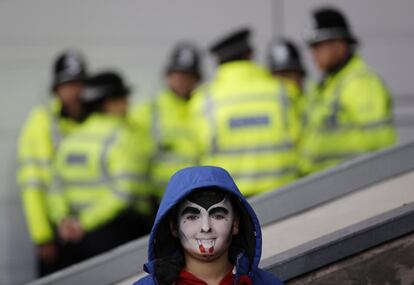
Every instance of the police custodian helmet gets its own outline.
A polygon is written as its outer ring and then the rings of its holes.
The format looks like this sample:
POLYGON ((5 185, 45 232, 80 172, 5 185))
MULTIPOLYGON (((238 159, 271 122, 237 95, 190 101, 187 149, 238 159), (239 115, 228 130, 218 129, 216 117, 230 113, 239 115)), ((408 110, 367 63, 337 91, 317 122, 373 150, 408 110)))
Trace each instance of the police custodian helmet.
POLYGON ((195 75, 201 80, 201 70, 200 63, 201 59, 200 54, 198 50, 194 44, 187 42, 181 42, 175 46, 169 58, 169 61, 166 68, 166 74, 173 72, 183 72, 195 75))
POLYGON ((298 48, 295 45, 292 41, 285 38, 275 38, 270 44, 268 49, 267 60, 269 68, 271 72, 293 71, 297 71, 305 75, 305 71, 298 48))
POLYGON ((342 39, 346 40, 351 44, 356 44, 357 40, 352 32, 344 15, 337 9, 328 7, 324 7, 314 11, 313 16, 314 23, 307 35, 305 35, 307 43, 312 46, 325 41, 338 39, 342 39))
POLYGON ((83 56, 77 51, 65 51, 56 58, 53 69, 53 73, 52 90, 55 90, 58 85, 74 81, 85 81, 87 74, 87 69, 85 60, 83 56))

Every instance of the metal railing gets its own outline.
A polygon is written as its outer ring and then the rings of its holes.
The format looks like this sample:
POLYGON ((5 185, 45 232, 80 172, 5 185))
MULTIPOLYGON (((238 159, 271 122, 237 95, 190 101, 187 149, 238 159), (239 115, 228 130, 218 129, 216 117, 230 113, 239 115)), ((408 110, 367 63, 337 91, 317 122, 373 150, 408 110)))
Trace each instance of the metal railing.
POLYGON ((364 251, 386 242, 392 241, 407 234, 414 232, 414 202, 393 210, 340 230, 274 256, 266 259, 261 262, 261 267, 272 272, 285 281, 292 279, 322 267, 364 251))
MULTIPOLYGON (((268 225, 341 197, 369 186, 414 170, 414 141, 372 154, 363 156, 351 161, 342 164, 336 167, 302 179, 292 184, 277 190, 251 199, 250 201, 258 216, 262 226, 268 225)), ((131 242, 99 256, 43 278, 29 283, 33 285, 60 284, 112 284, 137 274, 142 271, 142 267, 147 258, 147 236, 135 241, 131 242)), ((277 268, 287 263, 283 263, 275 257, 272 262, 280 265, 271 271, 279 272, 277 268)), ((263 263, 270 265, 267 260, 263 263)))

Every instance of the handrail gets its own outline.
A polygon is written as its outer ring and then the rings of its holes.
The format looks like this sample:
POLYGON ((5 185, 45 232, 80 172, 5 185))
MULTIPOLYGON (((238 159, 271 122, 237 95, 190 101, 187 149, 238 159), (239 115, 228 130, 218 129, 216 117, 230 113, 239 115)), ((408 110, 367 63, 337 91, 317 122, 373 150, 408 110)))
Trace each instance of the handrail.
MULTIPOLYGON (((397 146, 371 154, 360 157, 342 164, 336 167, 301 179, 294 183, 271 192, 249 199, 258 216, 262 226, 273 223, 293 215, 297 214, 371 185, 414 170, 414 141, 406 144, 397 146)), ((147 258, 147 236, 134 241, 101 255, 45 277, 28 283, 29 285, 70 284, 110 284, 122 280, 139 273, 147 258)))
POLYGON ((406 144, 397 146, 374 153, 362 156, 344 163, 338 166, 301 179, 294 183, 275 191, 271 192, 255 197, 250 200, 258 216, 262 226, 283 219, 358 190, 410 171, 414 169, 414 141, 406 144))
POLYGON ((411 203, 348 227, 342 229, 330 234, 275 255, 266 259, 261 262, 261 267, 275 274, 285 281, 295 278, 312 271, 358 253, 374 247, 383 243, 394 240, 407 234, 414 232, 414 202, 411 203))

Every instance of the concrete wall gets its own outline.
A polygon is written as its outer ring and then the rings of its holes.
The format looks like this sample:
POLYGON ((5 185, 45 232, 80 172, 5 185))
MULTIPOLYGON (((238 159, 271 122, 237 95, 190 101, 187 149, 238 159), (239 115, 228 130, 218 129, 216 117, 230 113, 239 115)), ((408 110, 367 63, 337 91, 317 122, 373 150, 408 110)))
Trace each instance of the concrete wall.
MULTIPOLYGON (((167 1, 155 0, 122 0, 114 1, 80 0, 64 1, 42 0, 33 1, 13 0, 2 0, 0 6, 0 89, 3 100, 0 106, 0 156, 2 163, 0 167, 0 178, 3 182, 0 188, 0 284, 15 284, 31 278, 33 274, 32 248, 28 238, 20 206, 20 201, 14 179, 15 165, 15 145, 19 129, 31 108, 37 103, 47 100, 48 94, 50 64, 54 56, 63 49, 69 47, 79 47, 87 56, 93 70, 109 67, 115 67, 121 70, 129 83, 136 87, 138 92, 134 99, 151 95, 162 83, 159 78, 167 52, 176 41, 182 39, 192 39, 204 48, 223 33, 241 25, 249 25, 255 29, 254 42, 259 49, 256 59, 263 62, 265 46, 272 35, 283 33, 299 40, 306 21, 309 9, 323 3, 334 3, 344 8, 352 22, 357 35, 363 39, 362 54, 384 77, 395 94, 414 94, 410 81, 414 59, 410 56, 414 43, 414 21, 410 13, 414 8, 414 2, 407 0, 390 1, 382 0, 367 0, 362 2, 355 0, 320 1, 300 0, 268 0, 262 1, 232 0, 222 1, 218 0, 202 1, 180 0, 167 1)), ((212 73, 213 65, 211 58, 205 60, 207 75, 212 73)), ((404 140, 413 135, 404 133, 404 140)))

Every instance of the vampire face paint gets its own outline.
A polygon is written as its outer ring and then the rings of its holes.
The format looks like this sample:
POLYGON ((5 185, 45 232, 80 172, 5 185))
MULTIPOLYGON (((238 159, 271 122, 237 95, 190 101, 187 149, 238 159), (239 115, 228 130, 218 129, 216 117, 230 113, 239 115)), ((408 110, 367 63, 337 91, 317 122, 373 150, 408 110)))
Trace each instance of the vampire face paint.
POLYGON ((208 203, 204 203, 200 205, 187 199, 180 204, 178 211, 178 236, 183 247, 187 254, 199 259, 210 260, 225 253, 231 243, 232 235, 236 233, 233 226, 235 219, 234 211, 228 198, 223 195, 222 200, 214 204, 208 203))

